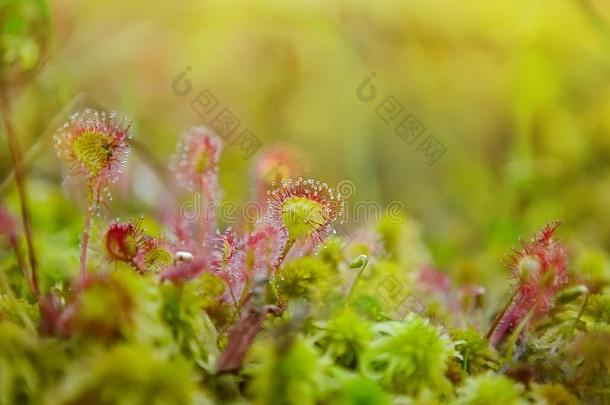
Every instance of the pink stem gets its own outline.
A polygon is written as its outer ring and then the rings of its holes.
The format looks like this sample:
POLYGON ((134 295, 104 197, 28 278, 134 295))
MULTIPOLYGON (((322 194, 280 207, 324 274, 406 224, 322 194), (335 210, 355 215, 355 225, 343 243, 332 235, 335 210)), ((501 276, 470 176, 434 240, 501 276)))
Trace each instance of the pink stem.
POLYGON ((99 193, 97 191, 93 191, 92 195, 88 204, 85 221, 81 244, 80 263, 80 273, 81 281, 83 281, 87 271, 86 267, 87 253, 90 235, 90 231, 94 209, 95 204, 98 200, 99 193))
POLYGON ((87 248, 88 248, 90 230, 92 217, 92 208, 88 207, 86 216, 86 220, 82 237, 80 259, 80 269, 81 281, 85 277, 86 271, 87 248))
POLYGON ((208 240, 212 239, 215 231, 216 223, 215 207, 214 205, 216 198, 216 180, 209 175, 203 177, 201 181, 201 189, 202 193, 201 198, 201 220, 199 225, 200 227, 200 234, 207 235, 207 240, 203 240, 205 244, 208 245, 208 240))
POLYGON ((517 297, 517 290, 515 290, 504 309, 497 315, 491 327, 486 336, 492 346, 495 346, 502 340, 510 326, 513 324, 515 319, 514 312, 516 305, 514 305, 517 297))

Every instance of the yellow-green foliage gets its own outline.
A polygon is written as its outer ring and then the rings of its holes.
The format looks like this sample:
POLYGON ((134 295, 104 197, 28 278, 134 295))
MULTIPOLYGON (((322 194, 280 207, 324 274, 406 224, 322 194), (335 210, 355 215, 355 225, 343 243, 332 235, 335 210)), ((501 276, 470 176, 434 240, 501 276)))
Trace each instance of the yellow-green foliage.
POLYGON ((332 290, 336 276, 335 270, 327 264, 315 257, 304 257, 299 259, 289 262, 282 268, 278 272, 274 279, 276 285, 280 294, 288 299, 309 298, 313 300, 319 300, 328 295, 332 290))
POLYGON ((57 343, 39 338, 32 330, 27 330, 7 321, 0 321, 0 404, 40 403, 45 390, 57 382, 65 365, 68 360, 57 343))
POLYGON ((524 405, 527 403, 522 396, 524 390, 522 386, 503 376, 493 374, 491 372, 467 379, 462 387, 458 388, 458 398, 452 403, 456 405, 500 404, 509 405, 524 405))
POLYGON ((11 322, 20 326, 34 330, 39 320, 39 314, 37 306, 31 304, 24 299, 13 296, 11 295, 5 294, 0 296, 0 322, 5 321, 11 322))
POLYGON ((585 311, 585 315, 591 318, 592 322, 610 324, 610 296, 603 294, 594 294, 589 297, 588 304, 585 311))
POLYGON ((161 352, 146 346, 124 344, 116 346, 109 350, 99 352, 85 358, 71 366, 63 383, 49 393, 46 403, 53 404, 91 403, 96 404, 185 404, 204 399, 196 384, 196 377, 189 362, 180 356, 170 359, 161 352))
POLYGON ((598 292, 605 286, 610 285, 610 262, 607 253, 602 250, 588 249, 582 252, 575 264, 574 269, 574 273, 577 278, 584 281, 594 292, 598 292))
POLYGON ((393 261, 385 260, 379 260, 369 265, 364 271, 362 275, 355 283, 353 296, 357 301, 359 297, 366 296, 371 297, 382 306, 384 313, 389 317, 398 317, 405 315, 403 307, 411 295, 415 276, 416 274, 406 271, 404 267, 393 261))
POLYGON ((324 353, 329 356, 338 364, 351 368, 356 368, 362 354, 368 346, 372 337, 371 324, 360 316, 354 311, 350 309, 345 309, 335 314, 326 322, 319 325, 320 331, 314 335, 314 339, 321 348, 324 353))
POLYGON ((323 365, 321 357, 312 345, 303 338, 298 337, 293 341, 285 341, 276 345, 271 341, 262 341, 254 346, 250 354, 250 364, 245 372, 252 378, 249 391, 254 403, 263 405, 280 404, 294 405, 301 404, 306 405, 315 404, 318 398, 320 387, 323 382, 323 365))
POLYGON ((337 383, 338 387, 326 399, 329 403, 341 405, 389 405, 393 403, 391 395, 383 390, 377 382, 359 375, 345 374, 337 378, 337 383))
POLYGON ((366 377, 379 381, 383 386, 397 393, 416 394, 427 388, 437 392, 440 396, 451 394, 451 384, 445 375, 450 359, 459 356, 449 338, 440 332, 438 328, 427 321, 415 315, 411 315, 403 321, 390 321, 379 323, 373 326, 374 338, 362 358, 361 369, 366 377))
POLYGON ((496 351, 490 346, 488 341, 475 330, 471 328, 469 329, 450 329, 450 335, 456 343, 456 348, 461 357, 459 360, 463 370, 471 374, 477 374, 483 371, 497 368, 497 363, 499 359, 496 351))
POLYGON ((213 296, 199 290, 199 283, 190 283, 182 285, 164 284, 161 288, 161 304, 162 317, 171 333, 182 354, 204 369, 210 371, 213 367, 218 355, 217 340, 217 333, 212 323, 204 310, 213 296))
POLYGON ((344 251, 345 245, 348 243, 341 237, 333 235, 326 240, 324 244, 319 251, 319 256, 321 260, 327 263, 335 268, 337 268, 342 261, 343 261, 345 256, 344 251))
POLYGON ((532 398, 537 404, 546 405, 577 405, 581 402, 561 385, 557 384, 535 384, 532 388, 532 398))

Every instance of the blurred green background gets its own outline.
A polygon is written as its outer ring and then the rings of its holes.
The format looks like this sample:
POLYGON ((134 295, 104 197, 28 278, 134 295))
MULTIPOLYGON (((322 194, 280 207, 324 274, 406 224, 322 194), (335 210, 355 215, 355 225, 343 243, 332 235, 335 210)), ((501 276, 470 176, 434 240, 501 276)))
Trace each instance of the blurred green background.
MULTIPOLYGON (((42 48, 24 54, 41 60, 39 70, 9 91, 14 117, 22 148, 31 151, 29 161, 31 199, 47 211, 35 213, 34 227, 52 224, 59 233, 73 226, 65 238, 78 242, 79 225, 69 219, 75 195, 56 192, 64 177, 49 138, 71 108, 86 99, 106 108, 118 110, 135 121, 135 138, 161 162, 169 161, 180 133, 189 125, 206 123, 189 105, 199 91, 207 89, 267 146, 280 142, 293 144, 309 155, 308 175, 334 185, 348 178, 357 188, 350 201, 404 202, 409 218, 418 223, 438 265, 447 270, 473 265, 482 272, 499 269, 503 253, 522 236, 527 237, 552 218, 566 221, 559 237, 569 240, 572 249, 610 249, 610 3, 604 0, 522 0, 506 2, 431 0, 426 1, 280 0, 174 1, 59 0, 48 4, 49 33, 42 48), (404 142, 377 114, 376 107, 387 95, 392 95, 445 146, 446 152, 432 167, 422 152, 404 142), (373 72, 378 96, 368 104, 357 97, 357 87, 373 72), (171 82, 188 66, 192 92, 187 97, 175 94, 171 82), (49 201, 61 201, 52 209, 49 201)), ((122 216, 154 210, 167 193, 137 152, 130 162, 129 183, 112 203, 114 211, 122 216)), ((226 199, 247 202, 251 189, 248 183, 251 160, 244 159, 238 147, 227 147, 220 168, 226 199)), ((0 176, 5 179, 11 167, 4 135, 0 139, 0 176)))

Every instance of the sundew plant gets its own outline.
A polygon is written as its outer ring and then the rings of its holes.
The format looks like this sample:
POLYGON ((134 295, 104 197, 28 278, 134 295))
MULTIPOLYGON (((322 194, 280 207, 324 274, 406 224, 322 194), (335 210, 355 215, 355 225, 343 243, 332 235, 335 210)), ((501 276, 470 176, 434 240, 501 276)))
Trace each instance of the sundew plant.
POLYGON ((610 403, 610 204, 610 112, 608 70, 610 63, 610 9, 593 1, 503 5, 501 16, 483 1, 456 7, 444 0, 438 9, 424 2, 250 2, 240 0, 179 6, 168 16, 159 2, 93 2, 85 7, 69 1, 0 0, 0 92, 2 131, 0 175, 0 404, 547 404, 610 403), (456 85, 453 69, 458 69, 471 83, 456 85), (507 64, 505 80, 491 73, 507 64))

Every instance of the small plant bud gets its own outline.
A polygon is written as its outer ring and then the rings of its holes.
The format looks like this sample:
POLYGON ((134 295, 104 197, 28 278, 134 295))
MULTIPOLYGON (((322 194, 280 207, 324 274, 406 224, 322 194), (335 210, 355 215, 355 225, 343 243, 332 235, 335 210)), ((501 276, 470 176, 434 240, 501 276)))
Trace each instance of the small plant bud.
POLYGON ((541 265, 539 261, 536 257, 530 256, 524 256, 519 262, 516 269, 518 276, 520 282, 526 282, 537 279, 540 275, 541 265))
POLYGON ((357 257, 351 262, 350 267, 350 268, 355 269, 363 267, 368 261, 368 257, 365 255, 360 255, 357 257))

